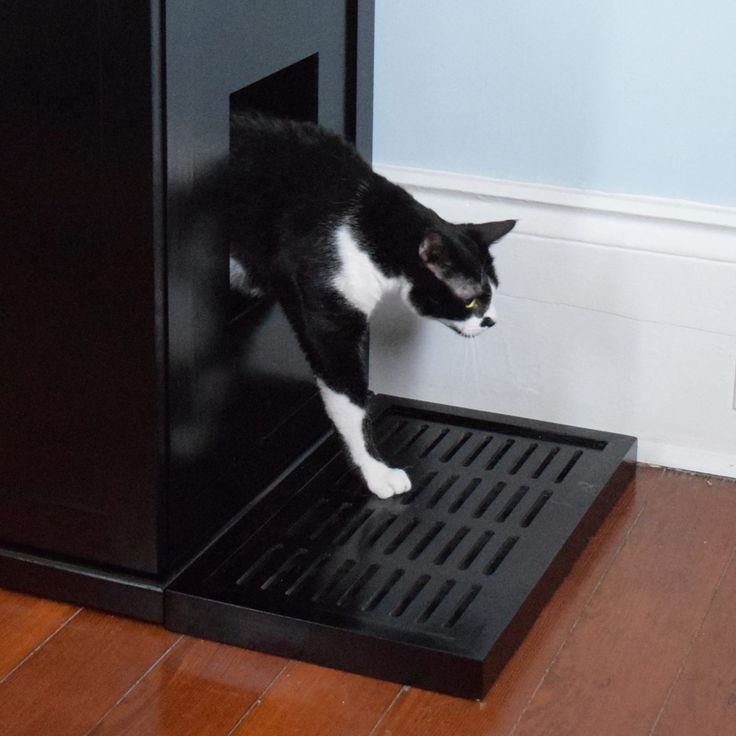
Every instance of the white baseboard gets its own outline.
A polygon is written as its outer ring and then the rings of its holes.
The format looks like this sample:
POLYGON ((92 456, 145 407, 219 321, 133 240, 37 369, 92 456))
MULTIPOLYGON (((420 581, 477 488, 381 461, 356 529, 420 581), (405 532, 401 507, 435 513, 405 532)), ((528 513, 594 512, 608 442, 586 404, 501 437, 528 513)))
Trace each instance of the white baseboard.
POLYGON ((714 453, 698 449, 686 448, 654 442, 640 440, 638 444, 638 454, 640 461, 653 465, 692 471, 731 478, 736 478, 736 453, 729 455, 721 453, 714 453))
POLYGON ((495 248, 500 280, 499 325, 475 341, 462 341, 438 324, 416 319, 397 304, 386 304, 376 315, 372 332, 371 383, 375 391, 631 434, 639 437, 642 462, 736 477, 736 209, 648 198, 604 194, 380 165, 377 171, 402 185, 448 220, 459 222, 517 218, 517 229, 495 248))
POLYGON ((387 178, 407 188, 421 201, 428 199, 440 202, 443 208, 463 220, 463 215, 485 211, 512 211, 518 214, 517 233, 675 255, 736 263, 736 207, 732 208, 668 199, 596 192, 539 184, 523 183, 484 177, 378 164, 375 169, 387 178))

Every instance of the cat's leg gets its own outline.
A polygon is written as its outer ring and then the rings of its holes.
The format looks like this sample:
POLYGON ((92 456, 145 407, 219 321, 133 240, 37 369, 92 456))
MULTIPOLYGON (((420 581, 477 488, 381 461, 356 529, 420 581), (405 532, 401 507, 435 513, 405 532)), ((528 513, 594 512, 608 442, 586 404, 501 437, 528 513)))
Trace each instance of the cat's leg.
POLYGON ((368 331, 367 321, 364 315, 346 306, 341 300, 321 299, 315 305, 315 299, 305 300, 303 290, 298 290, 297 299, 282 298, 281 302, 298 336, 303 349, 314 371, 326 411, 344 442, 352 460, 359 468, 369 490, 382 499, 411 490, 411 481, 403 469, 389 467, 378 457, 373 445, 367 411, 369 393, 364 357, 368 331))
POLYGON ((346 394, 332 388, 322 379, 318 378, 317 383, 328 415, 345 442, 353 462, 358 466, 370 491, 381 498, 386 498, 409 491, 411 487, 411 482, 405 470, 390 467, 374 456, 369 449, 370 442, 368 436, 369 429, 366 416, 366 408, 356 403, 346 394))

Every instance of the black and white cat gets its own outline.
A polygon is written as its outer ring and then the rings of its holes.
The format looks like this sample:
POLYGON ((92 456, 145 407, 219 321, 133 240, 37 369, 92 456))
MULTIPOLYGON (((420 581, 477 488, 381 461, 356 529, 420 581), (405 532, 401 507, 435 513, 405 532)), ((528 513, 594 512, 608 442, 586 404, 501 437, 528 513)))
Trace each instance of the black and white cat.
POLYGON ((406 191, 373 172, 353 147, 338 136, 312 124, 279 120, 258 115, 235 115, 232 121, 231 173, 231 286, 246 292, 266 292, 279 300, 313 369, 325 408, 371 491, 382 499, 411 490, 410 480, 405 470, 386 466, 373 449, 365 413, 369 396, 365 362, 369 317, 384 293, 397 290, 415 313, 438 320, 465 337, 474 337, 496 322, 494 295, 498 283, 489 246, 514 228, 515 220, 472 225, 451 225, 412 198, 406 191))

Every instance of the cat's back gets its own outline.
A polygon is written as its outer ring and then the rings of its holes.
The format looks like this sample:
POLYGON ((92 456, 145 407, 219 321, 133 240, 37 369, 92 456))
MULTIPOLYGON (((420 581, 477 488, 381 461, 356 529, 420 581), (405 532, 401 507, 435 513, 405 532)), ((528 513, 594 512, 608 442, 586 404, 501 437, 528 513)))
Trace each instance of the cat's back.
POLYGON ((366 192, 370 190, 377 177, 352 146, 338 136, 315 125, 247 114, 235 116, 231 121, 232 132, 230 158, 230 252, 241 264, 245 264, 256 282, 269 287, 283 270, 299 271, 305 265, 312 269, 320 262, 328 268, 334 261, 333 236, 342 222, 353 219, 366 192))
POLYGON ((233 115, 231 122, 231 162, 236 179, 242 184, 258 183, 262 186, 271 182, 282 191, 297 188, 301 195, 338 194, 337 190, 348 190, 361 187, 372 174, 370 167, 364 162, 354 148, 337 135, 311 123, 286 120, 255 114, 233 115))

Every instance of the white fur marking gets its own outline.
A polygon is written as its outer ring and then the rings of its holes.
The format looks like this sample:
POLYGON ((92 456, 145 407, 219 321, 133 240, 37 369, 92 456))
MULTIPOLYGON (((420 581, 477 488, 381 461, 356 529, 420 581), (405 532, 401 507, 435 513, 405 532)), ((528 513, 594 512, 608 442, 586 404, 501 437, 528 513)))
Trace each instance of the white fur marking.
POLYGON ((349 225, 340 225, 334 234, 340 266, 334 278, 333 284, 349 303, 368 317, 384 294, 397 289, 401 283, 400 279, 387 277, 378 269, 369 256, 358 244, 349 225))
POLYGON ((230 288, 252 297, 262 296, 262 290, 253 284, 244 266, 238 261, 231 256, 229 259, 229 278, 230 288))
POLYGON ((410 490, 412 484, 404 470, 391 468, 370 455, 366 447, 363 432, 363 424, 365 417, 365 411, 356 405, 346 396, 332 390, 322 380, 316 379, 328 415, 344 440, 352 459, 360 469, 370 491, 380 498, 387 498, 410 490))
POLYGON ((497 314, 495 305, 496 293, 496 288, 491 281, 490 285, 491 291, 491 300, 488 308, 484 314, 480 317, 473 315, 464 320, 439 320, 466 337, 475 337, 481 334, 485 328, 481 324, 483 319, 488 317, 495 323, 497 320, 497 314))
POLYGON ((230 287, 235 290, 242 290, 244 283, 248 280, 244 269, 238 261, 231 257, 229 259, 229 279, 230 287))
POLYGON ((491 281, 490 285, 491 291, 491 300, 489 306, 484 315, 484 317, 488 317, 495 322, 497 321, 496 298, 497 290, 495 286, 491 281))

